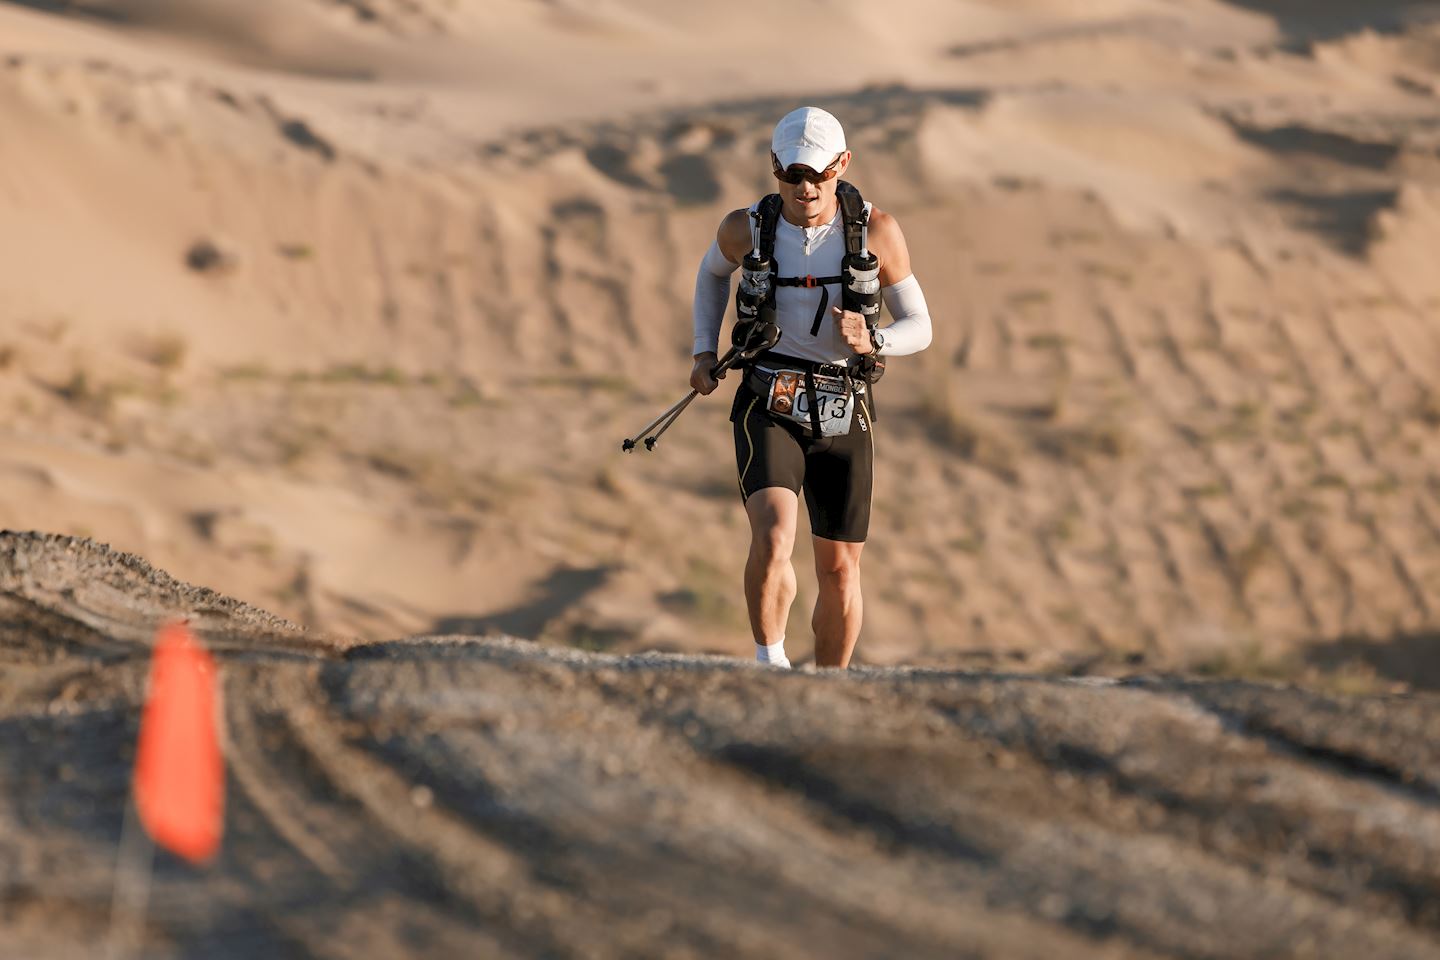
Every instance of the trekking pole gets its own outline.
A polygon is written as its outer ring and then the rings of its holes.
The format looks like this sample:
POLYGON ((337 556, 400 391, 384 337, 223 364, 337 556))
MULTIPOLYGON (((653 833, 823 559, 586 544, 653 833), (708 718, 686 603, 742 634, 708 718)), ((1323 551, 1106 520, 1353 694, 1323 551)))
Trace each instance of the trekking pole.
POLYGON ((647 451, 653 451, 656 444, 660 438, 678 418, 699 393, 692 391, 690 395, 677 407, 672 415, 662 423, 656 431, 644 441, 647 451))
MULTIPOLYGON (((691 390, 686 396, 668 409, 637 433, 635 438, 625 439, 622 443, 622 451, 631 452, 643 438, 647 450, 652 450, 659 437, 679 416, 700 393, 696 390, 691 390), (653 436, 649 436, 657 427, 661 428, 653 436)), ((715 378, 732 367, 739 357, 740 351, 738 347, 732 347, 710 372, 711 377, 715 378)))
POLYGON ((634 439, 625 439, 622 443, 622 450, 628 452, 634 449, 640 438, 645 437, 656 427, 685 406, 697 395, 697 391, 692 390, 685 398, 668 408, 654 420, 639 431, 634 439))

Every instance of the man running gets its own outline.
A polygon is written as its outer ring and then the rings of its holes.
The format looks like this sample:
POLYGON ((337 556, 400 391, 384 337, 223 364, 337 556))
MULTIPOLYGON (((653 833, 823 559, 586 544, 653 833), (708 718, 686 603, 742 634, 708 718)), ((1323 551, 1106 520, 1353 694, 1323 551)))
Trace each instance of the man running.
MULTIPOLYGON (((797 586, 791 561, 801 489, 804 493, 812 530, 819 592, 812 620, 817 666, 847 667, 863 622, 859 561, 868 532, 873 472, 873 405, 862 373, 876 362, 861 358, 902 356, 924 350, 931 341, 931 323, 900 226, 893 217, 867 203, 869 251, 878 259, 881 296, 894 321, 888 328, 871 330, 861 313, 843 308, 842 263, 847 255, 846 224, 837 194, 851 159, 840 122, 825 110, 805 106, 782 117, 773 132, 771 161, 778 184, 779 216, 773 218, 773 308, 782 339, 743 371, 732 411, 740 489, 753 535, 745 572, 745 593, 758 661, 788 668, 784 632, 797 586)), ((747 255, 768 245, 764 212, 775 207, 763 201, 725 216, 698 272, 694 305, 694 363, 690 385, 706 396, 719 386, 710 372, 716 365, 719 332, 730 302, 730 277, 747 255)), ((859 209, 857 193, 849 209, 859 209)))

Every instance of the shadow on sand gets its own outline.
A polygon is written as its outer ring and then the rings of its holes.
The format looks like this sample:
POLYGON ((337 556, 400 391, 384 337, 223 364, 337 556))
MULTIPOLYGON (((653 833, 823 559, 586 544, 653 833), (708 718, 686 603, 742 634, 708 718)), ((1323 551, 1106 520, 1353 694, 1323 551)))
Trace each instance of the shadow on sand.
POLYGON ((1407 684, 1415 690, 1440 691, 1440 632, 1423 632, 1408 634, 1398 634, 1384 641, 1358 637, 1344 637, 1329 643, 1317 644, 1306 649, 1304 655, 1307 663, 1328 670, 1336 670, 1357 662, 1372 668, 1380 678, 1407 684))
POLYGON ((604 585, 614 570, 610 566, 578 569, 556 569, 537 585, 534 598, 517 606, 491 614, 475 616, 455 615, 437 619, 429 632, 438 635, 485 635, 499 633, 522 638, 537 638, 553 619, 569 607, 604 585))
POLYGON ((1411 0, 1368 0, 1362 3, 1351 0, 1227 0, 1230 5, 1273 16, 1289 43, 1298 46, 1331 40, 1363 30, 1385 33, 1398 32, 1411 25, 1440 19, 1440 3, 1411 0))

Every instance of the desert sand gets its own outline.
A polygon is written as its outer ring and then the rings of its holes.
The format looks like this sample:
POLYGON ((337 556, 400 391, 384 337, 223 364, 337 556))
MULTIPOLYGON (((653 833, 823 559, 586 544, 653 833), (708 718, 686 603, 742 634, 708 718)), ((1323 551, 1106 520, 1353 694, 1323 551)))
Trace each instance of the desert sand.
MULTIPOLYGON (((887 6, 803 1, 773 23, 693 4, 549 3, 37 1, 0 6, 0 526, 88 535, 317 629, 379 639, 417 632, 487 632, 597 649, 745 653, 749 643, 738 586, 745 542, 722 396, 696 405, 651 455, 621 456, 618 442, 685 391, 693 269, 722 215, 768 190, 765 148, 774 119, 801 102, 830 108, 850 130, 853 182, 904 226, 938 329, 930 351, 895 363, 880 393, 880 463, 861 662, 1086 670, 1132 661, 1227 670, 1240 663, 1300 673, 1352 663, 1386 681, 1440 683, 1440 670, 1395 652, 1435 630, 1440 566, 1436 462, 1440 207, 1440 30, 1435 3, 1158 2, 916 2, 887 6)), ((792 647, 803 660, 814 585, 803 539, 792 647)))

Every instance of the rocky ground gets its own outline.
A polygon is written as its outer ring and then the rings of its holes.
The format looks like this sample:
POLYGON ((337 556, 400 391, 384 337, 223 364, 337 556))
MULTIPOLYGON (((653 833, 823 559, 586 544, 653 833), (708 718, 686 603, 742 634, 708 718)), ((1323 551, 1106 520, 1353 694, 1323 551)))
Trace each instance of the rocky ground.
POLYGON ((318 636, 85 539, 4 532, 0 541, 0 937, 9 957, 91 957, 110 935, 112 886, 151 633, 161 619, 186 615, 220 663, 228 769, 227 835, 216 863, 199 870, 160 854, 137 955, 215 957, 708 957, 1423 958, 1440 950, 1440 701, 1429 694, 1339 697, 1280 686, 1153 676, 1098 680, 898 668, 781 672, 730 659, 690 655, 610 656, 495 637, 417 637, 377 643, 318 636))

